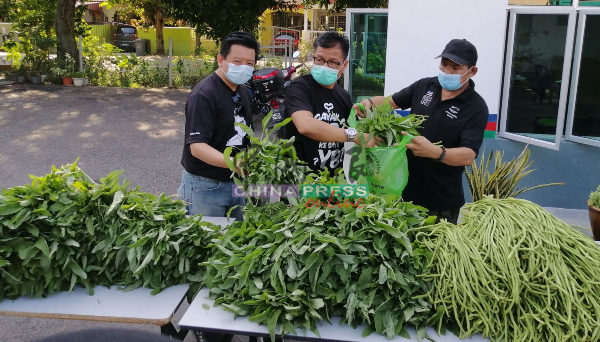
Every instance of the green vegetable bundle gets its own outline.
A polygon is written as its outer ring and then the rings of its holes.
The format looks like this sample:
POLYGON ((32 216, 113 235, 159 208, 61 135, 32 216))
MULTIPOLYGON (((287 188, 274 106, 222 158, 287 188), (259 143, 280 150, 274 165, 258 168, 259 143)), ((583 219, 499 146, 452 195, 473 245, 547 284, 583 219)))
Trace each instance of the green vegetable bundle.
POLYGON ((97 185, 74 164, 57 169, 53 167, 52 172, 44 177, 32 177, 32 184, 3 190, 0 201, 0 301, 5 298, 14 298, 24 295, 39 297, 58 291, 70 290, 76 285, 85 286, 91 294, 96 285, 123 285, 127 291, 142 286, 153 288, 155 294, 169 286, 185 283, 192 283, 195 290, 199 288, 202 273, 198 263, 206 260, 209 249, 204 248, 219 231, 218 227, 206 222, 201 222, 200 217, 185 218, 184 202, 140 192, 138 188, 128 191, 128 183, 119 186, 119 171, 112 172, 97 185))
POLYGON ((411 114, 405 117, 395 114, 394 109, 389 103, 389 98, 386 98, 383 104, 379 106, 375 106, 370 110, 366 109, 366 117, 357 121, 356 129, 360 132, 367 133, 373 136, 379 137, 383 140, 379 145, 382 147, 390 147, 402 141, 403 136, 401 131, 405 131, 414 136, 420 135, 416 129, 423 127, 419 126, 426 120, 426 116, 411 114))
POLYGON ((431 232, 418 234, 418 240, 424 243, 434 253, 429 272, 424 279, 432 281, 433 285, 428 297, 431 303, 444 310, 444 321, 448 321, 462 337, 480 333, 494 341, 568 341, 579 342, 600 340, 600 249, 595 242, 529 201, 517 199, 493 199, 488 197, 465 207, 465 220, 457 226, 447 223, 431 227, 431 232))
POLYGON ((266 127, 271 117, 272 111, 262 120, 262 125, 263 133, 261 138, 255 137, 251 128, 237 122, 236 125, 244 130, 248 135, 251 141, 251 145, 247 150, 238 152, 231 161, 230 157, 233 151, 232 147, 228 147, 224 152, 225 160, 231 170, 235 171, 237 165, 242 171, 242 175, 235 175, 234 180, 238 185, 243 185, 246 191, 249 185, 300 184, 304 178, 304 173, 309 170, 305 163, 299 160, 293 145, 295 136, 288 140, 282 139, 271 141, 269 137, 272 132, 285 125, 291 122, 291 117, 276 125, 270 131, 266 127))
POLYGON ((249 315, 250 321, 266 324, 273 340, 278 324, 280 334, 295 333, 297 328, 312 330, 318 336, 316 321, 329 321, 331 316, 342 316, 342 321, 355 327, 361 324, 368 324, 364 337, 375 331, 390 337, 397 335, 408 336, 404 326, 410 324, 416 326, 419 337, 425 337, 425 327, 435 321, 428 301, 413 298, 424 295, 429 290, 428 283, 419 278, 428 263, 431 254, 407 235, 408 229, 433 223, 434 217, 428 218, 423 208, 399 201, 388 203, 381 198, 372 196, 365 200, 360 207, 327 209, 317 207, 289 206, 277 203, 257 208, 248 203, 244 222, 235 222, 221 239, 216 240, 215 254, 204 265, 206 269, 204 280, 215 302, 236 315, 249 315))

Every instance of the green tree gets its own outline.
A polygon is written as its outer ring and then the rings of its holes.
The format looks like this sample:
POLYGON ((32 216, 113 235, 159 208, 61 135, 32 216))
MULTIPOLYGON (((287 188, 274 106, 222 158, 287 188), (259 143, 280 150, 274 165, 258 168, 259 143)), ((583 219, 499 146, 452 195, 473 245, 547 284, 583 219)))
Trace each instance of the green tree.
POLYGON ((16 11, 16 0, 0 0, 0 22, 12 22, 16 11))
POLYGON ((55 19, 55 26, 57 41, 57 58, 60 62, 65 61, 65 54, 68 54, 76 59, 78 55, 78 50, 75 38, 76 27, 75 23, 76 11, 76 0, 45 0, 49 2, 53 1, 56 2, 55 19))
POLYGON ((165 51, 163 30, 165 23, 165 18, 171 16, 173 9, 172 2, 169 0, 108 0, 101 4, 108 7, 118 5, 125 6, 125 11, 132 13, 134 13, 141 18, 143 23, 149 23, 154 26, 156 33, 156 53, 160 55, 164 55, 165 51))
POLYGON ((13 1, 9 0, 0 2, 0 7, 10 8, 6 15, 13 22, 12 35, 19 37, 19 41, 9 41, 4 44, 4 48, 9 52, 9 56, 14 67, 18 67, 22 66, 34 71, 42 71, 47 65, 49 58, 49 52, 52 47, 56 46, 56 40, 54 31, 55 15, 57 0, 27 0, 13 1), (26 56, 21 60, 21 54, 22 53, 26 56))
POLYGON ((348 8, 388 8, 388 0, 336 0, 332 6, 328 0, 304 0, 303 3, 305 5, 320 5, 321 7, 329 9, 333 12, 341 12, 348 8))
POLYGON ((184 20, 190 25, 194 27, 198 36, 205 35, 209 38, 219 41, 226 35, 233 31, 246 31, 251 32, 256 31, 260 22, 260 16, 268 9, 277 9, 282 10, 294 8, 300 5, 319 5, 324 8, 329 8, 335 12, 343 11, 346 7, 387 7, 388 0, 336 0, 332 7, 329 0, 302 0, 298 1, 280 0, 181 0, 172 2, 173 14, 175 18, 184 20))

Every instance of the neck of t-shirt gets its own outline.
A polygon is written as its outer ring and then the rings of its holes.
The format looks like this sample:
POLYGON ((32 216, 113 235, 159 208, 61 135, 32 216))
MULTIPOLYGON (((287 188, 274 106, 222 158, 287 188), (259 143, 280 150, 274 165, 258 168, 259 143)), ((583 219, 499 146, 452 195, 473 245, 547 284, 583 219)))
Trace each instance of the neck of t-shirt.
POLYGON ((448 100, 457 97, 467 91, 470 87, 470 80, 468 80, 462 87, 454 91, 450 91, 442 87, 442 100, 448 100), (444 96, 444 93, 446 93, 446 96, 444 96))
POLYGON ((235 84, 228 80, 223 71, 220 68, 215 71, 215 72, 218 77, 233 91, 235 92, 237 89, 238 85, 235 84))

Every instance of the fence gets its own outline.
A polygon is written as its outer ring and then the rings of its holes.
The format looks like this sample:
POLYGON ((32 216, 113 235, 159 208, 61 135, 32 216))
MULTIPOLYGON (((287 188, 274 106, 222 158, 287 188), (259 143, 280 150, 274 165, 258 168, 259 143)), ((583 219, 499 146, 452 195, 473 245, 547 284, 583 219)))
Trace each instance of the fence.
MULTIPOLYGON (((44 48, 27 49, 27 54, 21 54, 19 58, 9 60, 7 64, 12 66, 8 76, 16 80, 28 80, 33 83, 46 82, 60 84, 72 78, 87 79, 89 85, 104 86, 135 87, 165 87, 190 88, 217 68, 214 57, 217 50, 216 44, 212 41, 196 37, 189 28, 165 28, 163 45, 158 44, 153 29, 146 30, 114 25, 93 25, 90 37, 79 39, 69 44, 60 44, 44 48)), ((261 50, 263 57, 258 63, 258 68, 267 67, 289 67, 294 61, 293 53, 297 46, 293 39, 281 39, 277 45, 263 46, 261 50)))
POLYGON ((308 31, 308 37, 309 41, 312 41, 322 34, 328 31, 308 31))

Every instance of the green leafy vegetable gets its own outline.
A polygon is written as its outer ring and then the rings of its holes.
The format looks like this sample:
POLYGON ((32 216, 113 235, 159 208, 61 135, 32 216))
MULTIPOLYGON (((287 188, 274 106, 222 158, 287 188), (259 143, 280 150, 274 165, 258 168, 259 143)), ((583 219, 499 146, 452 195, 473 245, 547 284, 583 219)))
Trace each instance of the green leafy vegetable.
POLYGON ((405 131, 410 134, 416 136, 420 135, 416 129, 423 127, 419 126, 426 120, 426 116, 413 114, 403 117, 394 113, 394 109, 389 103, 390 98, 386 98, 383 104, 366 110, 366 117, 358 121, 356 129, 360 132, 367 133, 373 136, 379 137, 384 141, 380 143, 380 146, 389 147, 401 142, 403 136, 401 131, 405 131))
POLYGON ((237 185, 243 185, 246 191, 249 185, 300 184, 304 178, 304 173, 309 170, 305 163, 299 160, 293 145, 294 141, 294 137, 288 140, 280 139, 272 142, 269 138, 271 132, 289 123, 291 118, 287 119, 268 130, 266 126, 272 114, 272 111, 263 120, 262 124, 263 132, 261 138, 254 137, 254 135, 250 128, 240 123, 235 123, 247 133, 251 141, 251 146, 245 151, 240 151, 235 154, 233 163, 229 158, 233 152, 232 147, 228 147, 224 153, 226 162, 231 170, 235 172, 235 166, 239 165, 242 171, 243 175, 234 174, 234 179, 237 185))
MULTIPOLYGON (((365 200, 360 208, 347 207, 330 209, 300 205, 288 206, 280 202, 256 208, 251 202, 246 205, 245 221, 232 224, 225 235, 213 241, 218 247, 213 255, 202 265, 206 267, 204 280, 215 303, 237 315, 248 314, 251 321, 267 325, 271 338, 275 338, 277 325, 281 334, 294 333, 297 328, 308 329, 318 335, 317 322, 322 320, 329 321, 331 316, 342 316, 342 322, 355 326, 367 323, 369 331, 376 331, 389 337, 402 333, 407 324, 424 327, 431 323, 431 305, 424 300, 414 298, 426 294, 430 285, 418 277, 424 272, 432 253, 413 241, 408 229, 434 223, 435 217, 428 218, 424 208, 400 201, 388 202, 379 197, 373 196, 365 200)), ((309 177, 308 181, 324 183, 337 181, 328 177, 325 171, 317 178, 309 177)))
POLYGON ((201 221, 201 216, 186 218, 184 203, 162 195, 158 196, 142 192, 138 188, 128 189, 129 183, 119 184, 119 171, 113 172, 95 184, 75 163, 58 169, 53 167, 51 173, 43 177, 33 177, 30 185, 3 189, 0 201, 0 301, 5 298, 13 299, 23 295, 39 297, 58 291, 70 290, 76 285, 84 286, 91 292, 96 285, 121 285, 129 291, 141 286, 152 288, 157 293, 169 286, 187 283, 192 284, 191 296, 200 288, 203 271, 197 264, 205 260, 210 251, 210 241, 220 230, 217 226, 201 221))

